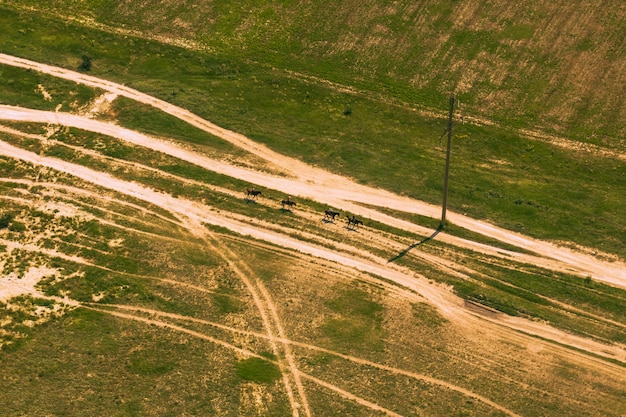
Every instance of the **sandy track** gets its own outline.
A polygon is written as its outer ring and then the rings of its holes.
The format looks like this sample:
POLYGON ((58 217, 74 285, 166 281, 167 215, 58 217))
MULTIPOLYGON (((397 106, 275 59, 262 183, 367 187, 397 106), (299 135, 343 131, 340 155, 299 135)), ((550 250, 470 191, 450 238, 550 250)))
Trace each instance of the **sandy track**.
MULTIPOLYGON (((204 239, 206 245, 212 248, 213 252, 220 255, 228 263, 230 267, 246 286, 252 297, 261 317, 274 354, 279 358, 277 362, 283 376, 283 381, 292 409, 293 417, 300 416, 300 410, 304 411, 305 415, 311 416, 311 412, 303 385, 300 378, 300 373, 296 366, 294 357, 288 344, 284 344, 281 353, 279 338, 285 339, 285 333, 280 323, 279 317, 268 293, 257 278, 254 283, 247 276, 254 276, 250 268, 246 267, 243 260, 237 259, 225 245, 221 245, 218 240, 204 227, 199 222, 188 219, 186 215, 172 211, 181 216, 184 225, 193 233, 204 239), (298 397, 293 393, 291 378, 296 387, 298 397)), ((49 256, 55 256, 76 263, 115 272, 107 268, 98 266, 78 257, 70 257, 56 251, 46 250, 34 245, 23 245, 16 242, 0 240, 0 244, 5 243, 9 251, 19 249, 31 252, 43 253, 49 256)), ((5 292, 8 295, 13 294, 0 288, 0 300, 5 292)), ((135 232, 135 229, 127 229, 131 232, 135 232)))
MULTIPOLYGON (((386 371, 396 375, 401 375, 456 391, 464 395, 478 400, 496 409, 504 412, 509 415, 516 415, 516 414, 484 397, 464 388, 427 375, 403 370, 350 355, 345 354, 310 344, 287 339, 280 339, 281 342, 287 344, 319 352, 325 353, 359 364, 386 371)), ((213 327, 233 333, 238 333, 259 338, 267 339, 266 335, 260 333, 234 328, 209 321, 181 315, 159 311, 151 309, 133 306, 123 305, 104 305, 100 304, 98 307, 104 306, 122 310, 139 312, 157 316, 198 323, 213 327)), ((100 311, 108 311, 101 309, 99 308, 100 311)))
MULTIPOLYGON (((186 110, 122 85, 80 73, 0 53, 0 63, 31 69, 93 87, 103 89, 113 94, 127 97, 159 109, 203 130, 257 155, 294 176, 300 181, 288 183, 289 187, 285 188, 281 178, 274 178, 270 184, 255 181, 251 172, 249 178, 250 182, 283 191, 292 195, 299 195, 330 203, 337 206, 343 201, 353 201, 438 218, 440 211, 439 207, 414 200, 397 196, 386 191, 360 185, 348 179, 305 164, 300 161, 279 154, 239 134, 220 127, 201 118, 186 110)), ((560 247, 499 228, 449 211, 447 218, 452 222, 468 229, 516 246, 541 254, 545 260, 539 266, 556 268, 561 272, 567 272, 584 276, 591 276, 596 279, 626 288, 626 265, 622 262, 611 263, 603 262, 591 256, 560 247)), ((481 251, 485 248, 479 247, 475 250, 481 251)), ((147 142, 144 146, 152 147, 147 142)), ((526 262, 533 263, 531 259, 526 262)), ((438 239, 444 239, 443 235, 438 239)))
POLYGON ((444 316, 455 321, 463 320, 478 325, 486 320, 498 325, 507 327, 560 342, 604 357, 626 361, 626 352, 618 346, 609 346, 590 340, 568 334, 541 323, 536 323, 517 318, 500 315, 496 318, 490 317, 477 318, 465 309, 461 300, 446 289, 436 285, 429 284, 427 279, 407 269, 390 264, 386 260, 373 257, 367 260, 340 253, 330 249, 305 242, 283 234, 263 229, 255 225, 246 224, 211 211, 204 206, 190 201, 175 198, 169 195, 151 190, 138 184, 116 179, 108 174, 95 171, 85 167, 48 157, 43 157, 0 141, 0 154, 69 173, 84 180, 125 194, 156 205, 196 224, 206 223, 223 227, 243 236, 248 236, 309 255, 327 260, 377 276, 383 277, 420 294, 433 305, 437 307, 444 316))
MULTIPOLYGON (((358 213, 362 216, 402 229, 429 236, 433 231, 356 204, 363 203, 436 218, 441 210, 437 207, 404 197, 394 195, 383 190, 362 186, 342 177, 311 167, 304 169, 298 166, 299 172, 313 171, 313 178, 302 174, 297 178, 277 177, 269 174, 235 166, 192 152, 174 144, 108 123, 66 113, 50 112, 0 105, 0 120, 25 121, 65 125, 99 133, 120 139, 170 155, 212 171, 250 182, 268 188, 282 191, 287 194, 305 197, 358 213)), ((452 222, 473 231, 533 252, 542 256, 524 254, 506 250, 441 233, 436 237, 440 241, 487 254, 539 266, 551 270, 578 275, 584 277, 590 276, 606 283, 626 288, 626 265, 622 262, 607 263, 588 255, 534 239, 479 221, 450 212, 446 217, 452 222)), ((294 166, 292 160, 286 157, 281 166, 294 166)), ((275 158, 272 162, 282 163, 275 158)))
MULTIPOLYGON (((152 281, 157 281, 166 284, 205 293, 215 293, 215 292, 199 286, 170 279, 157 277, 153 276, 141 275, 118 271, 99 265, 95 264, 77 256, 70 256, 56 250, 43 248, 33 244, 23 244, 0 238, 0 244, 6 247, 8 252, 15 250, 19 250, 31 253, 36 253, 44 255, 50 258, 56 258, 76 264, 114 273, 152 281)), ((9 292, 8 290, 6 293, 0 290, 0 301, 7 301, 9 292)), ((233 297, 230 295, 224 294, 226 296, 233 297)))
MULTIPOLYGON (((48 190, 61 190, 68 193, 78 195, 89 197, 99 201, 103 200, 107 202, 116 204, 130 208, 146 215, 152 216, 169 223, 181 226, 174 218, 168 217, 142 206, 133 203, 108 196, 94 191, 90 191, 83 188, 75 187, 70 185, 59 183, 40 181, 34 181, 29 179, 17 178, 0 178, 0 182, 19 184, 30 186, 42 186, 48 190)), ((80 205, 94 206, 81 201, 80 205)), ((114 213, 116 216, 123 216, 119 213, 114 213)), ((98 207, 99 210, 103 211, 102 207, 98 207)))
MULTIPOLYGON (((349 180, 284 157, 255 143, 244 137, 211 124, 184 110, 122 86, 68 71, 45 66, 46 71, 60 71, 69 79, 102 88, 98 83, 105 83, 108 91, 150 104, 260 156, 282 168, 291 177, 278 177, 230 165, 189 151, 170 143, 146 136, 115 125, 65 113, 37 111, 8 106, 0 106, 0 118, 72 126, 126 140, 176 157, 214 171, 287 193, 310 198, 352 211, 387 224, 410 230, 417 230, 415 225, 358 205, 362 203, 435 217, 439 216, 439 208, 380 190, 362 186, 349 180), (75 74, 88 79, 74 79, 75 74)), ((73 164, 51 158, 41 157, 0 141, 0 154, 65 172, 93 183, 151 203, 177 215, 185 225, 207 236, 207 231, 200 226, 207 223, 224 227, 243 235, 250 236, 391 280, 424 296, 447 317, 477 325, 486 320, 503 327, 537 335, 610 358, 626 361, 626 352, 618 347, 604 345, 582 338, 573 336, 541 324, 510 317, 487 318, 474 316, 462 307, 460 300, 442 288, 428 284, 425 278, 374 257, 366 259, 349 256, 272 231, 208 211, 206 207, 180 199, 73 164)), ((626 269, 623 263, 606 263, 589 256, 501 229, 487 223, 448 213, 450 221, 472 230, 542 255, 538 256, 525 255, 457 238, 441 233, 437 239, 483 253, 538 265, 558 271, 588 275, 611 284, 626 287, 626 269)), ((268 293, 250 280, 247 285, 253 296, 266 326, 267 336, 275 345, 275 352, 279 352, 278 343, 283 345, 279 363, 294 415, 298 415, 298 405, 291 387, 292 380, 296 387, 300 403, 305 404, 304 412, 310 415, 300 377, 308 379, 372 409, 378 406, 299 371, 288 346, 289 341, 280 325, 280 319, 268 293)), ((250 273, 245 268, 237 273, 245 280, 250 273)), ((227 255, 226 260, 233 264, 242 261, 227 255)), ((419 233, 427 235, 433 232, 420 228, 419 233)), ((397 415, 389 410, 378 409, 391 415, 397 415)), ((220 241, 214 237, 210 237, 213 242, 220 241)), ((41 70, 37 65, 33 69, 41 70)))
POLYGON ((288 344, 284 343, 280 346, 279 338, 285 340, 285 334, 275 307, 269 294, 254 272, 247 265, 244 260, 238 258, 228 247, 221 243, 217 237, 202 226, 197 232, 201 234, 212 251, 218 254, 228 263, 230 268, 246 286, 253 299, 264 325, 273 353, 279 358, 277 362, 283 376, 283 381, 292 409, 293 416, 297 417, 301 408, 307 416, 311 417, 311 412, 303 385, 300 379, 300 374, 295 362, 295 359, 288 344), (289 376, 293 379, 297 393, 293 393, 289 376), (279 337, 275 336, 277 332, 279 337))
MULTIPOLYGON (((92 307, 83 306, 86 308, 102 312, 121 318, 135 321, 188 334, 201 339, 209 341, 215 344, 236 352, 245 357, 253 357, 274 363, 280 367, 280 362, 271 360, 247 349, 240 348, 217 338, 176 325, 169 323, 125 313, 92 307)), ((402 417, 401 415, 355 395, 332 384, 314 377, 298 370, 298 376, 304 378, 308 379, 326 388, 335 392, 343 397, 356 402, 372 410, 381 412, 387 415, 395 417, 402 417)))
MULTIPOLYGON (((419 251, 414 253, 414 255, 451 274, 459 276, 464 279, 468 279, 467 274, 478 273, 477 271, 458 272, 466 267, 460 264, 450 261, 446 261, 435 256, 419 251)), ((599 322, 608 323, 618 327, 625 328, 623 324, 603 317, 597 316, 571 305, 563 303, 547 297, 541 297, 551 302, 560 306, 565 310, 573 311, 584 316, 588 316, 599 322)), ((51 188, 60 188, 74 191, 72 192, 89 195, 93 197, 102 198, 101 196, 78 188, 57 184, 49 183, 51 188)), ((376 236, 377 243, 383 247, 398 247, 398 250, 403 249, 401 245, 394 241, 386 239, 380 236, 376 236)), ((359 255, 362 259, 366 259, 371 255, 364 251, 356 251, 348 245, 339 245, 345 252, 359 255)), ((105 222, 114 226, 123 228, 133 233, 146 233, 141 231, 118 225, 110 222, 105 222)), ((310 221, 314 221, 313 217, 320 215, 317 213, 303 213, 300 209, 298 214, 308 216, 310 221)), ((263 294, 264 300, 271 300, 269 293, 263 288, 258 288, 263 294)), ((515 324, 518 329, 529 332, 528 326, 522 323, 515 324)), ((275 323, 280 323, 277 313, 273 307, 272 315, 275 323)), ((277 328, 280 338, 285 339, 284 331, 279 324, 277 328)), ((22 180, 14 181, 30 185, 34 185, 33 181, 22 180)), ((247 276, 253 277, 254 273, 249 268, 245 268, 247 276)), ((177 281, 166 280, 150 277, 145 277, 175 284, 177 281)), ((120 204, 127 204, 123 201, 107 197, 108 200, 114 201, 120 204)), ((314 235, 308 235, 304 237, 310 241, 314 241, 314 235)), ((291 365, 295 367, 291 353, 289 354, 291 365)), ((361 233, 372 235, 374 233, 362 230, 361 233)), ((192 286, 188 287, 202 291, 201 287, 192 286)), ((220 248, 218 252, 225 253, 224 248, 220 248)), ((626 361, 626 356, 618 358, 623 361, 626 361)), ((46 183, 38 183, 36 184, 46 186, 46 183)), ((141 208, 140 206, 131 205, 136 208, 141 208)), ((536 333, 536 329, 533 325, 532 329, 536 333)), ((560 334, 559 339, 565 340, 560 334)), ((237 216, 242 220, 244 216, 237 216)), ((161 216, 163 219, 172 220, 161 216)), ((283 232, 287 233, 290 231, 284 230, 283 232)), ((151 212, 154 216, 157 213, 151 212)), ((182 226, 179 222, 177 225, 182 226)), ((157 236, 161 238, 166 237, 157 236)))

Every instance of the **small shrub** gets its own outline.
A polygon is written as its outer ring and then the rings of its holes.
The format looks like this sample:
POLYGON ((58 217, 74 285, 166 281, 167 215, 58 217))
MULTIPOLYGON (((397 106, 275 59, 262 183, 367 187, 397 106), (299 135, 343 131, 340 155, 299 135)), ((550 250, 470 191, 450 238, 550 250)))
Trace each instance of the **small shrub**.
POLYGON ((86 55, 83 55, 81 58, 81 63, 78 68, 79 70, 84 71, 90 71, 92 66, 92 61, 90 57, 86 55))
POLYGON ((12 221, 14 216, 10 213, 4 213, 0 215, 0 229, 8 228, 12 221))

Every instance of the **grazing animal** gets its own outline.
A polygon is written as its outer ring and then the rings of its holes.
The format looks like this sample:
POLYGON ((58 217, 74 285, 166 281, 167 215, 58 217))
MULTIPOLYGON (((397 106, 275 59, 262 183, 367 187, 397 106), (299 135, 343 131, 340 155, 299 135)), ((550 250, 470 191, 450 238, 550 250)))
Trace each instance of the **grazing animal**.
POLYGON ((285 209, 285 206, 291 207, 296 206, 296 203, 290 199, 292 198, 290 197, 288 197, 288 198, 281 201, 282 208, 285 209))
POLYGON ((330 208, 326 210, 325 211, 325 219, 329 219, 333 221, 334 221, 336 216, 340 215, 340 212, 334 210, 330 208))
POLYGON ((361 220, 357 219, 355 215, 351 216, 346 216, 348 220, 348 228, 357 227, 360 225, 363 225, 363 223, 361 220))
POLYGON ((247 192, 247 197, 252 197, 252 199, 256 199, 257 196, 262 195, 262 191, 258 190, 256 190, 253 188, 249 188, 245 191, 247 192))

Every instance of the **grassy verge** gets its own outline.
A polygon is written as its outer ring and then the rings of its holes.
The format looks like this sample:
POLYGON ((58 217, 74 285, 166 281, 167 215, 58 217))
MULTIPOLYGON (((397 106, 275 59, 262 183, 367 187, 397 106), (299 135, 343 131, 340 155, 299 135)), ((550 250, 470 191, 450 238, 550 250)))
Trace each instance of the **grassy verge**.
POLYGON ((59 111, 76 111, 90 102, 100 92, 91 88, 41 73, 0 64, 0 76, 3 81, 3 87, 0 91, 0 104, 12 105, 50 111, 54 110, 59 106, 59 111))

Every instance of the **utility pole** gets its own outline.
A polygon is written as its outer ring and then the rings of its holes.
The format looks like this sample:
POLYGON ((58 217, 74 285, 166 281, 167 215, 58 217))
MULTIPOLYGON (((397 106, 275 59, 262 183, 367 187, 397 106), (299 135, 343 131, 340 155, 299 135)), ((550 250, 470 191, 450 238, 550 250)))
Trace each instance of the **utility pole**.
POLYGON ((448 132, 447 146, 446 157, 445 174, 444 181, 444 189, 441 221, 439 229, 444 229, 446 222, 447 197, 448 191, 448 178, 450 161, 451 145, 451 137, 453 125, 453 109, 455 100, 454 93, 451 93, 449 100, 449 109, 448 132))

